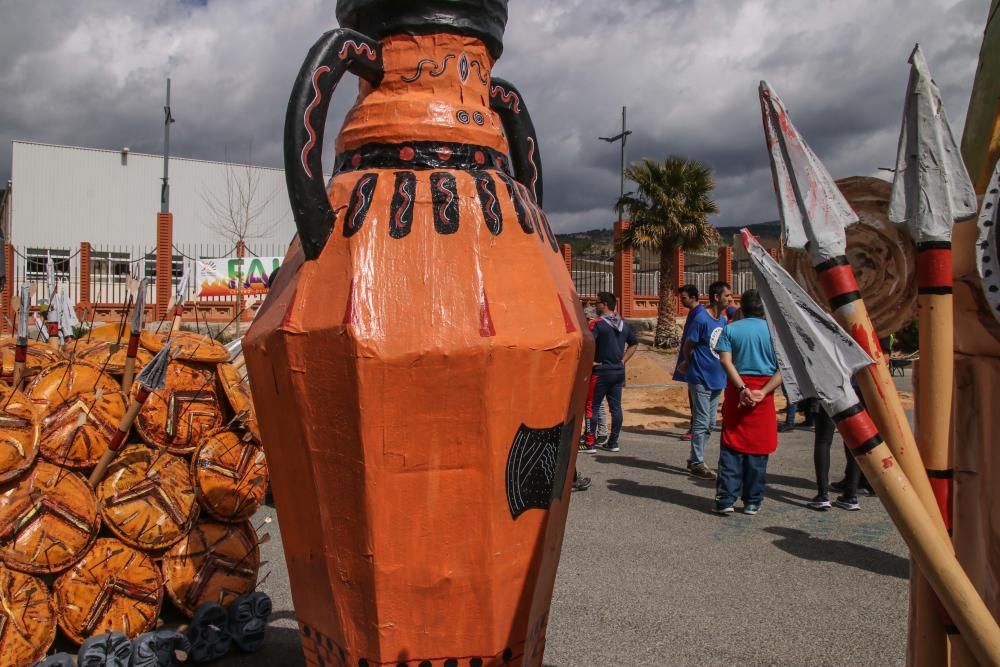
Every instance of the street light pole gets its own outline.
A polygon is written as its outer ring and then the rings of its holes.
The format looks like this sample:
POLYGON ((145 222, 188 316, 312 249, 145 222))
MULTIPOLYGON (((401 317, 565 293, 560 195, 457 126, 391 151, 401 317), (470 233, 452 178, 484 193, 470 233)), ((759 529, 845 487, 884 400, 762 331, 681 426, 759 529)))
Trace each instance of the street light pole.
POLYGON ((161 192, 161 213, 165 213, 169 212, 169 176, 168 172, 169 162, 170 125, 175 121, 171 114, 170 99, 170 93, 171 81, 168 77, 166 92, 166 103, 164 107, 165 124, 164 133, 164 153, 163 174, 161 192))
MULTIPOLYGON (((620 195, 619 202, 624 196, 624 177, 626 144, 627 138, 632 132, 627 129, 627 107, 622 106, 622 129, 621 133, 612 137, 599 137, 600 140, 610 143, 621 142, 620 183, 620 195)), ((616 206, 619 221, 622 221, 622 209, 620 205, 616 206)))

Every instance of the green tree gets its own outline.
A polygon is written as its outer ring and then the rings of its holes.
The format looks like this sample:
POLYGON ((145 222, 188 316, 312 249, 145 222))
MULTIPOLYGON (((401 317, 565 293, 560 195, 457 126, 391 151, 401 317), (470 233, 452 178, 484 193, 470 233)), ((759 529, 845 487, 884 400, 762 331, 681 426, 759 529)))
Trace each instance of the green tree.
POLYGON ((715 185, 711 169, 700 162, 670 155, 663 163, 648 159, 630 165, 625 172, 626 178, 636 184, 636 191, 625 194, 615 206, 630 223, 621 240, 621 247, 637 249, 648 248, 658 250, 660 254, 660 272, 658 286, 658 313, 654 344, 657 348, 676 348, 681 341, 676 321, 675 297, 678 286, 673 284, 674 250, 697 251, 720 239, 717 231, 708 223, 708 215, 718 213, 718 206, 711 196, 715 185))

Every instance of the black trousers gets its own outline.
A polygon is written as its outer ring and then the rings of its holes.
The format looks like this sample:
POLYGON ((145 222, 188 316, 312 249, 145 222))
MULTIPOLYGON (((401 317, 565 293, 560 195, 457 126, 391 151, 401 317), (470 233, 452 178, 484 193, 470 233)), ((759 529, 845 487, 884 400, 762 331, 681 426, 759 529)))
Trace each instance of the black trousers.
MULTIPOLYGON (((833 438, 836 428, 832 419, 825 410, 821 409, 815 415, 814 463, 818 495, 825 497, 829 497, 829 474, 831 449, 833 438)), ((846 463, 844 480, 845 488, 843 496, 850 499, 856 498, 857 490, 861 477, 861 470, 845 444, 846 463)))

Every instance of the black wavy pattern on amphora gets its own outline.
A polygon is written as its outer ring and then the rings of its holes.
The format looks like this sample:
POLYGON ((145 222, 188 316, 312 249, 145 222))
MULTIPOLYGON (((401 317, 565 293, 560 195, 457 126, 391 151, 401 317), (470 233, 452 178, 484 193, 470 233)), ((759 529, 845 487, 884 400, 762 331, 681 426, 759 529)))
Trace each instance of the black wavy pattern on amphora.
POLYGON ((442 76, 447 69, 448 61, 456 57, 452 54, 448 54, 442 60, 440 64, 431 59, 423 59, 418 62, 416 69, 413 75, 408 77, 402 77, 401 80, 406 83, 412 83, 418 80, 423 74, 423 69, 425 65, 430 64, 435 68, 429 71, 429 75, 434 78, 442 76))
POLYGON ((524 233, 529 234, 533 234, 534 230, 528 218, 523 204, 520 198, 516 193, 513 181, 510 176, 504 173, 499 173, 498 177, 506 186, 509 197, 513 205, 519 225, 524 233))
POLYGON ((352 236, 360 230, 371 207, 378 181, 378 174, 368 174, 360 177, 353 189, 344 223, 343 236, 348 237, 352 236))
POLYGON ((484 221, 491 234, 497 236, 502 232, 503 218, 499 203, 495 182, 488 172, 481 171, 473 174, 478 198, 484 221))
POLYGON ((409 234, 411 230, 415 205, 416 177, 413 171, 401 171, 395 173, 395 181, 393 195, 390 206, 390 212, 389 233, 392 238, 398 239, 403 238, 409 234))
POLYGON ((430 177, 435 231, 441 234, 452 234, 458 231, 459 225, 459 207, 457 187, 457 182, 454 176, 447 172, 433 172, 430 177))
POLYGON ((357 149, 341 153, 336 156, 333 172, 335 176, 339 173, 377 169, 408 170, 449 169, 465 171, 478 171, 488 169, 496 169, 507 175, 511 175, 509 159, 505 154, 487 147, 461 143, 424 141, 396 144, 375 143, 362 145, 357 149), (403 159, 399 154, 405 149, 413 149, 413 159, 403 159), (441 158, 439 154, 442 148, 450 152, 446 160, 441 158), (476 161, 477 152, 483 155, 484 160, 482 164, 476 161), (354 164, 356 156, 358 161, 354 164))

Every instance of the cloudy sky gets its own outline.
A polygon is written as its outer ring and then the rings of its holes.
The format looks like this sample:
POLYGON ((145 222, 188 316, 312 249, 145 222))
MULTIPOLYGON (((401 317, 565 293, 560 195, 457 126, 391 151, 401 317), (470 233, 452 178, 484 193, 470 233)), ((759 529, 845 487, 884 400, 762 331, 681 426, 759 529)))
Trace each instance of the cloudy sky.
MULTIPOLYGON (((545 173, 546 207, 558 232, 609 226, 618 186, 618 149, 596 139, 618 131, 622 104, 629 107, 629 160, 678 154, 708 162, 716 171, 720 227, 777 218, 756 94, 758 81, 765 77, 782 96, 797 125, 836 177, 874 173, 893 162, 912 45, 920 41, 958 133, 963 122, 990 0, 511 0, 504 54, 494 72, 518 86, 529 105, 538 132, 545 173)), ((307 50, 324 30, 335 25, 333 0, 0 0, 0 183, 11 177, 10 141, 16 139, 157 153, 162 150, 162 104, 166 76, 173 77, 173 154, 206 159, 243 158, 251 142, 254 162, 280 167, 283 117, 289 89, 307 50)), ((338 127, 354 93, 342 91, 330 115, 330 128, 338 127)))

